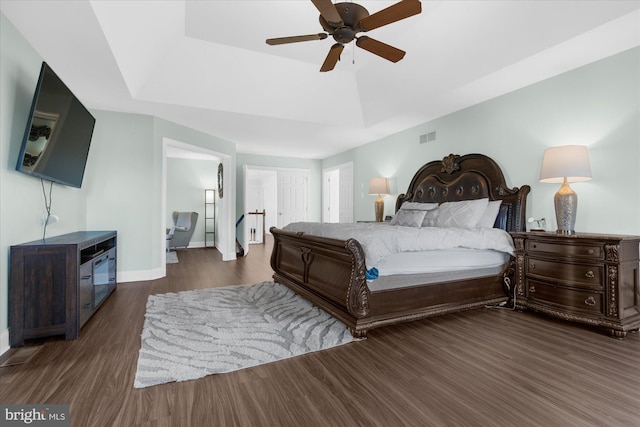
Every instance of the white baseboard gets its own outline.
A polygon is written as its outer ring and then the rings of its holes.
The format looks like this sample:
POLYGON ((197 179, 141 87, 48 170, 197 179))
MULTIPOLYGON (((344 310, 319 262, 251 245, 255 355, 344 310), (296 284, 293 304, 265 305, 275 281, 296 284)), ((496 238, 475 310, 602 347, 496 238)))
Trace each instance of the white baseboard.
MULTIPOLYGON (((186 246, 187 250, 189 248, 201 248, 205 247, 205 242, 203 241, 190 241, 187 247, 186 246)), ((185 248, 184 246, 178 246, 178 249, 185 249, 185 248)), ((172 246, 171 245, 171 250, 173 250, 176 248, 172 246)))
MULTIPOLYGON (((166 265, 156 269, 149 270, 129 271, 117 271, 117 279, 118 283, 142 281, 147 281, 154 280, 162 278, 166 276, 166 265)), ((203 242, 190 242, 188 248, 201 248, 205 247, 203 242)), ((236 259, 235 256, 231 259, 236 259)), ((178 250, 183 250, 182 248, 178 250)), ((220 250, 216 248, 216 250, 220 250)))
POLYGON ((0 356, 7 352, 10 348, 9 339, 9 329, 7 329, 1 332, 0 333, 0 356))
POLYGON ((162 278, 166 276, 166 265, 165 268, 159 268, 151 270, 127 271, 117 271, 117 279, 118 283, 131 282, 143 281, 147 281, 154 280, 162 278))

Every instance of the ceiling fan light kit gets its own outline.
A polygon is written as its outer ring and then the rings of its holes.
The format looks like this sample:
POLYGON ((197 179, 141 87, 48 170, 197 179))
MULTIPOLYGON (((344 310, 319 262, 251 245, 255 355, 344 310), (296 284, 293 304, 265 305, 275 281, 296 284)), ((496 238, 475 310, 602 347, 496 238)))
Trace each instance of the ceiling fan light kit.
POLYGON ((267 39, 266 44, 275 45, 326 39, 330 34, 337 43, 332 45, 320 71, 324 72, 333 70, 339 59, 345 45, 356 39, 357 46, 374 54, 395 63, 401 60, 406 55, 404 51, 366 36, 357 37, 357 33, 371 30, 421 13, 421 4, 419 0, 403 0, 371 15, 364 7, 355 3, 338 3, 334 4, 329 0, 311 0, 320 13, 319 21, 326 33, 322 33, 306 35, 267 39))

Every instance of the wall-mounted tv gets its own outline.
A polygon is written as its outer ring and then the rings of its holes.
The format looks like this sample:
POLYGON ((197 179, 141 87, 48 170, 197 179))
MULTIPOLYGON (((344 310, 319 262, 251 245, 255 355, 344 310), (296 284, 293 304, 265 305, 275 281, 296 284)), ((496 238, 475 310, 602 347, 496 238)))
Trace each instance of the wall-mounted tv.
POLYGON ((91 140, 95 123, 95 119, 49 66, 43 61, 17 163, 16 170, 51 181, 77 188, 81 187, 91 140))

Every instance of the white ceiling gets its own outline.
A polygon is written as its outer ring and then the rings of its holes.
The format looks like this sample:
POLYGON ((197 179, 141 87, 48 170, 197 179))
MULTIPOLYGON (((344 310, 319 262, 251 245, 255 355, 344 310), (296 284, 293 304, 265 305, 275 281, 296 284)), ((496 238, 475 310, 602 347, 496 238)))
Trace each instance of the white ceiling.
MULTIPOLYGON (((309 0, 271 1, 144 0, 140 1, 98 0, 55 1, 0 0, 0 9, 88 108, 147 114, 185 125, 236 143, 238 152, 320 159, 372 141, 622 51, 640 45, 640 1, 589 0, 523 1, 422 1, 422 14, 370 31, 367 35, 408 52, 404 59, 395 64, 348 44, 335 70, 324 74, 318 71, 332 43, 332 39, 276 46, 265 45, 266 38, 321 33, 317 10, 309 0)), ((359 1, 372 14, 396 2, 390 1, 359 1)))

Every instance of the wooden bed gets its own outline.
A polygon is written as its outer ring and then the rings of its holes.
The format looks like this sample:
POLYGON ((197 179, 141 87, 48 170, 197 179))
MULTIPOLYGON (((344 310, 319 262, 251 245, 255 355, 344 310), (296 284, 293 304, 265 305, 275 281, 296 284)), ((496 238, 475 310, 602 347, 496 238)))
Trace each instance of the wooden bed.
MULTIPOLYGON (((285 285, 346 324, 355 338, 365 338, 369 329, 478 307, 507 300, 504 281, 513 281, 513 261, 505 267, 499 275, 465 280, 435 283, 374 292, 370 290, 366 280, 365 254, 359 242, 354 239, 341 240, 315 236, 300 232, 291 232, 272 227, 274 246, 271 258, 271 265, 274 271, 274 280, 285 285)), ((525 231, 526 199, 531 187, 508 188, 500 167, 489 157, 479 154, 457 155, 451 154, 442 160, 429 162, 420 168, 411 180, 407 192, 398 196, 396 203, 396 212, 404 202, 437 203, 485 198, 503 201, 494 226, 509 231, 525 231)))

